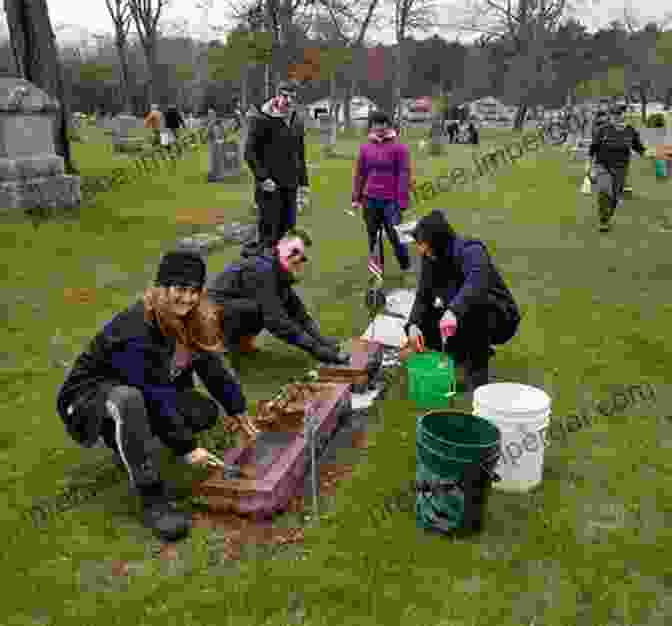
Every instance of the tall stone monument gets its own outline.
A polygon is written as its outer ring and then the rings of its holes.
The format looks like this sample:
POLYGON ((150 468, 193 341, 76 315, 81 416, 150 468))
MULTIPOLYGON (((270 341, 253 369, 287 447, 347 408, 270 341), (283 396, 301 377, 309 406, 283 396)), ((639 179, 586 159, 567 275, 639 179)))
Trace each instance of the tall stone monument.
POLYGON ((64 174, 64 158, 55 154, 54 137, 54 121, 60 109, 59 103, 43 91, 24 79, 7 77, 0 79, 0 213, 18 209, 53 208, 75 208, 81 203, 80 178, 64 174))
POLYGON ((208 182, 221 182, 233 178, 240 177, 242 170, 242 166, 240 156, 239 145, 234 141, 228 141, 226 138, 226 133, 221 120, 211 120, 209 124, 207 133, 208 139, 209 163, 208 182))

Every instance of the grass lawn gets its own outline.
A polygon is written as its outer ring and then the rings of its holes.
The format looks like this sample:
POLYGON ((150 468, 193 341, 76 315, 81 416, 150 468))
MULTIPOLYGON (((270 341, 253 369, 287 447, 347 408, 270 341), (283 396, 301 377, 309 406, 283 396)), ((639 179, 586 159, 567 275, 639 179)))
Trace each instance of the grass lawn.
MULTIPOLYGON (((672 614, 672 570, 668 554, 672 532, 672 412, 667 378, 672 358, 668 345, 672 267, 669 257, 672 183, 655 181, 652 162, 634 158, 631 177, 635 197, 617 211, 613 233, 597 233, 597 215, 590 199, 578 193, 584 164, 570 162, 560 149, 546 148, 460 191, 442 195, 409 210, 409 218, 436 208, 448 208, 456 230, 485 240, 525 314, 518 337, 498 351, 493 366, 498 377, 544 387, 552 396, 554 419, 594 407, 625 385, 650 383, 657 398, 603 418, 547 448, 543 487, 529 495, 492 494, 485 532, 475 539, 456 541, 416 530, 414 513, 399 511, 387 516, 371 516, 415 478, 415 419, 419 413, 406 399, 402 374, 378 408, 380 426, 371 430, 369 450, 316 527, 306 527, 304 545, 263 557, 261 548, 234 564, 221 556, 222 534, 198 528, 179 548, 179 559, 167 563, 155 557, 157 544, 135 519, 126 480, 111 466, 107 450, 81 450, 67 436, 55 409, 55 395, 67 365, 106 320, 130 303, 153 277, 161 254, 182 234, 206 230, 222 213, 228 221, 249 221, 250 183, 206 184, 207 149, 202 148, 175 167, 97 198, 95 206, 82 208, 78 216, 35 223, 4 219, 0 228, 0 317, 0 432, 3 596, 1 625, 65 625, 210 626, 224 624, 391 624, 439 626, 663 626, 672 614), (86 483, 94 474, 109 488, 77 507, 36 526, 21 515, 36 499, 53 496, 70 485, 86 483), (130 561, 129 578, 110 577, 113 560, 130 561)), ((314 234, 313 262, 301 286, 309 309, 316 312, 326 334, 352 337, 367 326, 363 298, 367 279, 364 225, 343 212, 350 204, 351 176, 358 138, 339 140, 340 158, 324 160, 313 135, 308 146, 313 205, 299 223, 314 234)), ((244 390, 251 401, 267 398, 312 363, 305 354, 264 336, 262 356, 250 357, 240 368, 244 390)), ((101 143, 94 131, 91 143, 73 145, 82 174, 98 175, 127 162, 101 143)), ((441 158, 421 156, 412 137, 418 179, 427 179, 459 166, 471 167, 471 147, 453 145, 441 158)), ((217 272, 240 252, 236 245, 209 255, 209 271, 217 272)), ((411 286, 413 278, 402 278, 388 248, 388 285, 411 286)), ((484 143, 511 141, 510 132, 482 132, 484 143)), ((167 473, 176 476, 178 471, 166 457, 167 473)))

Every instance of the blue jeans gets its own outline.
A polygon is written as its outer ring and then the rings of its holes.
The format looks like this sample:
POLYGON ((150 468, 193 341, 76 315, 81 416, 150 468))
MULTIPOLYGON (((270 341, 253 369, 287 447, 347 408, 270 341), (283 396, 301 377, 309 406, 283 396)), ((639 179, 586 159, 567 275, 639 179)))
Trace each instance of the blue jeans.
POLYGON ((364 210, 364 219, 366 223, 369 243, 369 254, 374 253, 380 229, 384 228, 400 266, 403 270, 410 268, 410 258, 407 244, 402 243, 394 226, 401 224, 401 212, 398 204, 394 201, 368 198, 364 210))

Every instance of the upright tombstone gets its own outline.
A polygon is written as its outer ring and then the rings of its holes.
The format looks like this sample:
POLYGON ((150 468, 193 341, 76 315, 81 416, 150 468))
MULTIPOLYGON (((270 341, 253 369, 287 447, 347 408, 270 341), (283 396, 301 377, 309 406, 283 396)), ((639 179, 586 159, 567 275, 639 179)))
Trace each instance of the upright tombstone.
POLYGON ((327 155, 332 154, 335 149, 337 138, 336 131, 337 127, 335 118, 327 114, 322 114, 318 117, 320 125, 320 135, 323 152, 327 155))
POLYGON ((55 153, 54 138, 55 119, 60 109, 59 103, 43 91, 24 79, 9 77, 0 79, 0 213, 16 209, 55 208, 76 208, 81 203, 80 177, 65 175, 64 159, 55 153))
POLYGON ((139 119, 129 114, 120 114, 115 119, 115 125, 113 128, 113 144, 115 152, 130 152, 137 151, 141 146, 143 142, 142 137, 132 135, 131 131, 141 127, 141 123, 139 119))
POLYGON ((443 130, 443 126, 441 120, 437 117, 432 120, 430 132, 430 154, 436 156, 442 154, 442 146, 444 141, 443 130))
POLYGON ((208 128, 208 145, 209 161, 208 182, 221 182, 241 175, 241 162, 239 148, 238 144, 234 141, 226 141, 225 132, 221 120, 210 120, 208 128))

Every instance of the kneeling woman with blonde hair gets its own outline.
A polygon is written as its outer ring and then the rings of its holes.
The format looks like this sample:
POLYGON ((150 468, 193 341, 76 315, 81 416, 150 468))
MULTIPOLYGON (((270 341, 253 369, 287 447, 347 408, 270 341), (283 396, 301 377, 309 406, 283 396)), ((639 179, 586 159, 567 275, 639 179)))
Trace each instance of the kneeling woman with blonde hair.
POLYGON ((101 437, 107 446, 113 449, 128 473, 131 485, 142 499, 144 524, 164 540, 174 541, 190 531, 190 517, 177 511, 171 496, 148 450, 149 441, 156 435, 188 464, 207 464, 212 456, 207 450, 198 447, 193 435, 216 425, 220 410, 216 402, 195 390, 193 374, 195 370, 208 391, 247 434, 254 437, 257 431, 246 416, 246 402, 237 379, 224 365, 218 353, 224 350, 216 316, 204 295, 206 267, 200 256, 190 251, 168 252, 161 260, 155 285, 147 289, 143 298, 107 322, 75 362, 58 393, 57 409, 70 436, 83 447, 93 447, 101 437))

